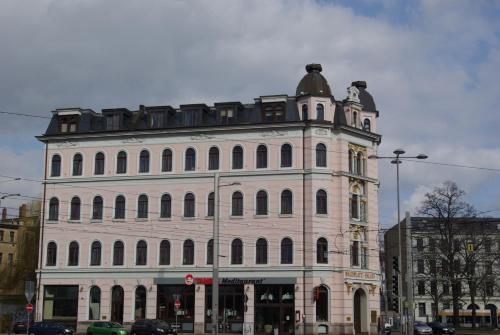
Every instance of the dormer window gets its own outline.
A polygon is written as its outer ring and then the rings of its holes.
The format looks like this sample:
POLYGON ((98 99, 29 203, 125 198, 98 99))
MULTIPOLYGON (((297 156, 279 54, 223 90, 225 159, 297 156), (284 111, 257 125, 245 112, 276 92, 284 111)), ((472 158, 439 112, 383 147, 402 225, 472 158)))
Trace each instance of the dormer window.
POLYGON ((108 114, 106 117, 106 130, 118 130, 120 125, 119 118, 119 114, 108 114))
POLYGON ((268 103, 263 105, 263 120, 266 122, 272 122, 283 121, 285 118, 285 104, 283 103, 268 103))
POLYGON ((220 110, 220 122, 224 124, 226 124, 231 123, 234 117, 234 110, 230 108, 226 108, 228 109, 224 109, 220 110))
POLYGON ((60 117, 60 133, 76 132, 77 128, 77 116, 66 116, 64 117, 60 117))
POLYGON ((151 112, 149 118, 149 127, 152 128, 159 128, 163 127, 164 121, 164 114, 161 112, 151 112))

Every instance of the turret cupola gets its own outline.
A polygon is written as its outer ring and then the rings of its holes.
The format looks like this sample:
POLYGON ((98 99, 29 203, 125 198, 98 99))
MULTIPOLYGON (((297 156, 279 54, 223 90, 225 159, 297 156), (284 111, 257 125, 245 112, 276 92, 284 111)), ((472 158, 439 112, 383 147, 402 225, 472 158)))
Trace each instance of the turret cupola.
POLYGON ((321 64, 309 64, 305 66, 307 74, 302 78, 297 87, 296 92, 296 97, 307 95, 318 97, 324 97, 333 98, 330 87, 327 81, 321 73, 322 69, 321 64))

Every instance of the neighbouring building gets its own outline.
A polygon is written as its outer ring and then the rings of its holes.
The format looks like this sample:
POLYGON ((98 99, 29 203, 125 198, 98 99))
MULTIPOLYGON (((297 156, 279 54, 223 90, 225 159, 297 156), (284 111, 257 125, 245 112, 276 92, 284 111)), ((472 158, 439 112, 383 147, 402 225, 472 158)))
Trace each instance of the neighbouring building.
POLYGON ((219 328, 226 333, 265 334, 375 334, 380 310, 380 276, 377 239, 378 221, 378 175, 376 162, 366 160, 370 154, 376 154, 381 138, 377 133, 378 111, 364 81, 357 81, 347 88, 347 99, 335 100, 319 64, 308 64, 294 96, 282 95, 262 95, 251 103, 219 102, 211 106, 201 103, 172 106, 142 106, 136 111, 121 108, 103 109, 100 114, 88 109, 70 108, 55 110, 46 132, 37 138, 44 143, 47 156, 45 187, 45 198, 39 299, 38 320, 59 320, 77 325, 81 332, 91 320, 108 320, 129 324, 140 318, 156 318, 179 324, 182 333, 211 333, 211 288, 213 255, 214 177, 220 173, 220 265, 219 328), (188 273, 194 277, 192 286, 184 282, 188 273), (180 300, 180 309, 176 312, 173 305, 180 300))
POLYGON ((3 207, 0 225, 0 332, 4 332, 8 331, 11 325, 12 318, 17 314, 24 312, 24 308, 27 303, 25 295, 25 281, 34 281, 37 266, 39 238, 40 206, 40 201, 24 204, 19 209, 19 216, 16 218, 7 218, 7 210, 3 207))
MULTIPOLYGON (((456 286, 460 295, 458 308, 460 325, 468 327, 472 325, 473 305, 471 299, 468 278, 472 278, 472 282, 476 292, 474 300, 477 326, 497 328, 500 321, 500 283, 498 279, 500 275, 500 218, 454 218, 447 225, 441 221, 426 217, 411 217, 411 224, 407 226, 405 219, 401 223, 401 245, 402 249, 401 276, 406 279, 409 274, 413 280, 414 315, 416 320, 427 322, 436 319, 448 323, 452 322, 453 311, 452 292, 454 283, 449 274, 449 268, 453 266, 458 278, 456 286), (449 264, 444 254, 449 248, 453 248, 453 264, 449 264), (405 229, 410 229, 409 242, 405 229), (408 255, 412 255, 410 263, 408 255)), ((390 310, 393 297, 394 258, 399 256, 398 224, 385 232, 385 270, 387 299, 390 310)), ((402 287, 403 297, 408 297, 407 283, 404 278, 402 287)))

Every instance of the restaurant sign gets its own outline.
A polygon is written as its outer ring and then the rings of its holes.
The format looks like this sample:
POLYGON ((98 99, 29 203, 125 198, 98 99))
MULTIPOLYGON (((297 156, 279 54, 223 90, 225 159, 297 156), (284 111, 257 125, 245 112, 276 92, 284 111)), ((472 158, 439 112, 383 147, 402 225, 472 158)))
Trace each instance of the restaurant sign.
POLYGON ((362 279, 375 280, 378 273, 373 272, 353 271, 344 271, 344 277, 354 279, 362 279))

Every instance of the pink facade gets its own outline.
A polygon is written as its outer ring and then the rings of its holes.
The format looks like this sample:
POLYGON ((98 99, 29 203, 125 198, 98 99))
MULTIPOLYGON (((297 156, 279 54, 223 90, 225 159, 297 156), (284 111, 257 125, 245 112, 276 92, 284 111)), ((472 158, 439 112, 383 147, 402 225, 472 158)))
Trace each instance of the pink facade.
MULTIPOLYGON (((46 134, 39 138, 47 144, 46 191, 40 274, 41 280, 37 319, 64 319, 77 323, 79 331, 84 331, 91 320, 113 320, 129 324, 138 318, 169 318, 170 291, 181 290, 183 332, 207 333, 208 286, 198 280, 188 292, 183 287, 185 274, 191 274, 196 278, 211 278, 212 267, 207 246, 213 232, 209 195, 214 189, 214 172, 220 173, 220 255, 221 279, 235 280, 235 293, 227 293, 226 300, 235 303, 223 311, 225 331, 245 334, 278 332, 283 334, 324 333, 337 334, 376 333, 380 302, 379 293, 380 283, 377 244, 378 214, 378 176, 376 162, 367 160, 368 155, 376 153, 380 138, 376 132, 376 114, 365 110, 359 100, 337 105, 333 98, 310 95, 295 98, 297 111, 308 105, 308 121, 303 120, 304 114, 294 122, 231 125, 113 132, 46 134), (58 312, 58 287, 71 287, 77 291, 76 317, 68 311, 58 312), (172 152, 172 171, 162 171, 162 154, 167 147, 172 152), (257 168, 258 145, 266 146, 267 167, 257 168), (196 153, 194 170, 186 172, 186 152, 191 147, 196 153), (243 148, 243 168, 234 168, 234 146, 243 148), (218 147, 218 170, 209 169, 209 150, 218 147), (117 156, 120 151, 126 152, 126 173, 117 173, 117 156), (149 153, 148 172, 138 172, 143 149, 149 153), (73 176, 75 154, 82 156, 81 176, 73 176), (99 152, 104 154, 103 174, 96 175, 96 156, 99 152), (284 161, 283 144, 291 145, 291 167, 284 161), (123 242, 123 264, 116 259, 116 241, 123 242), (124 217, 118 215, 117 196, 125 198, 124 217), (335 125, 336 113, 344 113, 346 125, 335 125), (317 121, 317 104, 323 104, 324 121, 317 121), (60 156, 60 173, 53 173, 54 167, 53 156, 60 156), (267 243, 266 257, 256 245, 263 238, 267 243), (326 148, 326 165, 322 161, 319 143, 326 148), (167 260, 161 242, 167 240, 169 247, 167 260), (238 300, 242 293, 247 299, 243 310, 238 300), (235 192, 242 193, 242 205, 234 199, 235 192), (146 242, 146 252, 138 247, 138 241, 146 242), (369 130, 363 128, 363 121, 370 118, 369 130), (163 197, 170 194, 169 212, 163 197), (277 320, 267 318, 274 308, 277 320), (232 243, 236 238, 242 242, 241 248, 232 243), (186 240, 192 240, 194 248, 186 247, 186 240), (194 194, 194 200, 185 200, 188 193, 194 194), (292 242, 291 248, 284 245, 284 239, 292 242), (284 193, 291 194, 291 207, 284 193), (280 300, 270 292, 280 292, 280 300), (124 289, 122 297, 116 287, 124 289), (102 205, 95 199, 101 197, 102 205)), ((54 118, 75 115, 69 110, 57 110, 54 118)), ((284 98, 273 96, 273 103, 284 98)), ((265 106, 266 96, 259 101, 265 106)))

